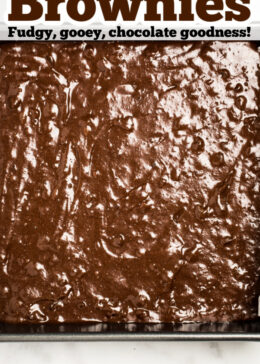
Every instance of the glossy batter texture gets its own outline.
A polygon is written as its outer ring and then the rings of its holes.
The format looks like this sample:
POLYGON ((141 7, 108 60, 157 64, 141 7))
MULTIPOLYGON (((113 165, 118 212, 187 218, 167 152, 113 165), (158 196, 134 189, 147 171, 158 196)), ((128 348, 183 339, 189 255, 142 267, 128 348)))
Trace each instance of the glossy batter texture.
POLYGON ((140 322, 228 321, 255 317, 257 313, 257 297, 259 293, 259 228, 260 224, 259 187, 259 55, 255 44, 238 42, 184 43, 154 43, 14 43, 0 45, 0 321, 17 322, 70 322, 93 321, 140 322))

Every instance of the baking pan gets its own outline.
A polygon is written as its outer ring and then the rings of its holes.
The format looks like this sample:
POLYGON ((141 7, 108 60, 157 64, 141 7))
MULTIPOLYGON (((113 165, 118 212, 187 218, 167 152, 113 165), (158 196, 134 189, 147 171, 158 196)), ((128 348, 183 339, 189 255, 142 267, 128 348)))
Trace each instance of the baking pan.
POLYGON ((222 341, 226 340, 245 341, 260 341, 260 319, 250 321, 216 324, 201 324, 197 323, 191 324, 119 324, 107 323, 67 324, 54 325, 50 324, 30 325, 20 324, 20 325, 0 323, 0 342, 9 341, 36 341, 130 341, 140 340, 151 341, 210 341, 214 340, 222 341))
MULTIPOLYGON (((0 342, 37 342, 41 341, 48 342, 54 341, 58 342, 67 341, 160 341, 260 341, 260 317, 253 320, 232 322, 220 323, 186 323, 180 324, 158 323, 151 324, 139 323, 100 323, 92 322, 88 323, 44 324, 15 324, 0 322, 0 342)), ((260 52, 260 41, 256 41, 258 46, 260 52)), ((259 301, 259 313, 260 311, 260 299, 259 301)))

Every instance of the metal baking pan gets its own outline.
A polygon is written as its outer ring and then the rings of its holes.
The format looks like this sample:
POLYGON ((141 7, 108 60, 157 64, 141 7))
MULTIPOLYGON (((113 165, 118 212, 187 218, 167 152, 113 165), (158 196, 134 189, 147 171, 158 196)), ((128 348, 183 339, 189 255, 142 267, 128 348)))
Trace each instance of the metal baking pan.
POLYGON ((251 321, 215 324, 201 324, 197 323, 191 324, 117 324, 107 323, 69 324, 51 325, 53 324, 28 325, 24 324, 18 325, 14 324, 0 323, 0 342, 9 341, 9 342, 24 341, 118 341, 136 341, 138 340, 149 341, 223 341, 227 340, 231 341, 260 341, 260 318, 251 321))
MULTIPOLYGON (((260 341, 260 317, 253 320, 221 323, 185 323, 181 324, 159 323, 150 324, 130 323, 125 324, 121 323, 95 323, 97 322, 85 323, 57 324, 13 324, 0 322, 0 342, 37 342, 42 341, 46 342, 87 341, 260 341)), ((256 41, 258 46, 260 52, 260 41, 256 41)), ((259 300, 259 315, 260 313, 260 298, 259 300)))

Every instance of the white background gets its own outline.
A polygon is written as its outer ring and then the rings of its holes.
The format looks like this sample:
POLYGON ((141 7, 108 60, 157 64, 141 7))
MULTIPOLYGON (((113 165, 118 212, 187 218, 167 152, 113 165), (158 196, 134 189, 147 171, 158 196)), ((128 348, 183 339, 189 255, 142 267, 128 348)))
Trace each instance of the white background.
MULTIPOLYGON (((108 30, 117 25, 127 29, 134 27, 139 28, 148 28, 152 26, 159 28, 167 27, 178 31, 175 40, 183 39, 179 36, 180 28, 196 28, 194 29, 205 28, 207 29, 211 26, 229 28, 242 28, 251 27, 251 40, 260 40, 260 0, 250 0, 250 5, 244 4, 251 9, 251 18, 244 22, 228 21, 221 20, 214 23, 204 22, 199 18, 195 16, 195 20, 190 22, 166 21, 144 22, 144 15, 146 11, 146 2, 142 1, 139 8, 135 22, 123 22, 120 13, 117 22, 104 22, 104 18, 98 0, 96 0, 96 11, 95 16, 87 22, 74 22, 67 14, 66 8, 67 0, 59 5, 58 10, 61 15, 61 22, 44 22, 47 6, 46 0, 36 0, 42 4, 44 11, 42 18, 36 21, 24 22, 7 22, 8 15, 11 11, 11 3, 17 0, 0 0, 0 40, 33 40, 33 38, 19 38, 15 35, 12 39, 8 37, 8 26, 15 26, 19 28, 29 28, 34 25, 37 29, 42 28, 54 29, 57 37, 52 39, 60 40, 59 30, 65 26, 70 28, 91 29, 96 27, 103 29, 106 35, 106 40, 116 40, 108 35, 108 30)), ((173 0, 176 13, 180 14, 181 3, 179 0, 173 0)), ((192 0, 192 10, 196 16, 196 6, 197 0, 192 0)), ((163 4, 159 2, 158 7, 158 13, 163 15, 163 4)), ((94 39, 74 37, 67 40, 92 40, 94 39)), ((223 16, 227 9, 226 0, 223 0, 224 10, 221 12, 223 16)), ((84 6, 81 0, 79 8, 84 12, 84 6)), ((201 40, 201 38, 192 36, 189 40, 201 40)), ((235 40, 249 40, 249 38, 235 38, 235 40)), ((23 11, 30 11, 30 7, 26 6, 23 11)), ((140 38, 131 38, 131 40, 140 40, 140 38)), ((211 37, 209 38, 205 37, 202 39, 215 39, 211 37)), ((150 38, 141 38, 144 40, 150 40, 150 38)), ((236 0, 236 1, 241 3, 243 0, 236 0)), ((223 40, 225 38, 215 38, 223 40)))
MULTIPOLYGON (((250 5, 244 4, 251 9, 251 16, 249 20, 245 22, 225 22, 224 19, 214 23, 215 26, 223 25, 230 26, 231 24, 239 24, 246 27, 255 22, 260 22, 260 0, 250 0, 250 5)), ((11 3, 17 0, 0 0, 0 22, 6 22, 8 17, 7 15, 11 8, 11 3)), ((88 22, 92 23, 104 23, 104 19, 102 14, 98 0, 96 0, 96 13, 94 17, 88 22)), ((61 15, 61 19, 65 22, 72 22, 68 16, 66 16, 66 4, 68 0, 66 0, 65 3, 60 4, 58 9, 61 15)), ((144 15, 146 7, 146 3, 142 2, 139 9, 136 20, 137 23, 144 21, 144 15)), ((194 27, 194 23, 203 23, 198 17, 195 17, 195 21, 191 22, 187 22, 183 21, 181 23, 183 27, 192 26, 194 27)), ((181 2, 177 0, 171 0, 174 1, 175 12, 180 13, 181 2)), ((169 24, 178 22, 166 22, 162 25, 162 22, 151 22, 155 24, 153 25, 159 26, 171 25, 169 24)), ((47 0, 36 0, 41 3, 46 10, 47 8, 47 0)), ((195 15, 196 15, 195 7, 197 0, 192 0, 192 8, 195 15)), ((162 13, 162 4, 158 4, 158 9, 159 13, 162 13)), ((227 9, 226 4, 225 6, 226 0, 223 0, 224 9, 227 9)), ((42 23, 44 18, 44 17, 38 22, 42 23)), ((55 22, 49 22, 49 26, 51 24, 55 24, 55 22)), ((238 2, 242 3, 242 0, 235 0, 238 2)), ((30 21, 29 25, 35 23, 30 21)), ((22 25, 22 22, 16 23, 22 25)), ((208 25, 210 23, 204 23, 204 24, 208 25)), ((133 22, 128 22, 129 25, 133 22)), ((118 21, 122 21, 119 18, 118 21)), ((110 22, 114 24, 116 23, 110 22)))
POLYGON ((127 343, 123 342, 105 343, 89 343, 31 343, 9 344, 0 344, 0 364, 7 364, 76 364, 140 364, 202 364, 258 364, 260 361, 260 343, 235 342, 209 343, 195 343, 171 342, 127 343))

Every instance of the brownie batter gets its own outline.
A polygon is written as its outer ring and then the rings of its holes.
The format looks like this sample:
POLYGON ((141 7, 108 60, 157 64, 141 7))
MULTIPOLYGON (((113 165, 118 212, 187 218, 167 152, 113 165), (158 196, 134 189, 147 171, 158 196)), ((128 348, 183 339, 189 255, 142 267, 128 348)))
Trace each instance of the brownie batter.
POLYGON ((86 321, 147 322, 228 321, 256 317, 260 267, 259 250, 260 232, 259 167, 259 68, 260 60, 256 45, 244 42, 167 43, 16 43, 0 45, 0 322, 81 322, 86 321))

